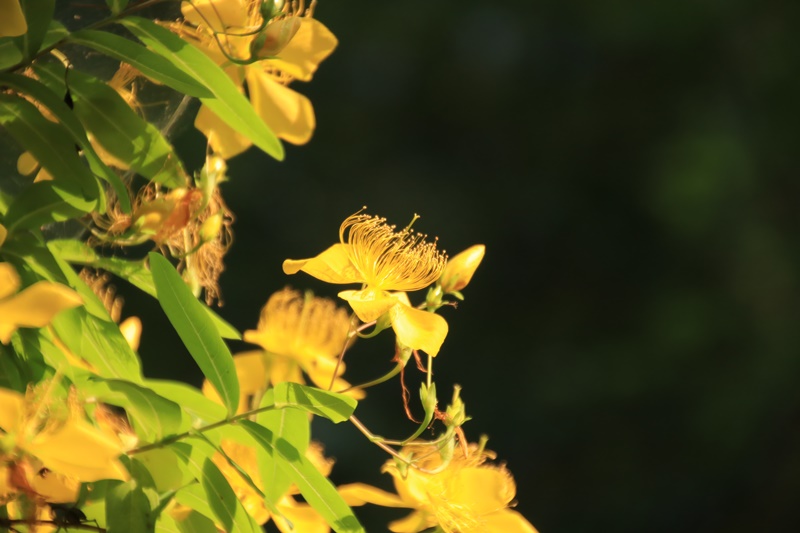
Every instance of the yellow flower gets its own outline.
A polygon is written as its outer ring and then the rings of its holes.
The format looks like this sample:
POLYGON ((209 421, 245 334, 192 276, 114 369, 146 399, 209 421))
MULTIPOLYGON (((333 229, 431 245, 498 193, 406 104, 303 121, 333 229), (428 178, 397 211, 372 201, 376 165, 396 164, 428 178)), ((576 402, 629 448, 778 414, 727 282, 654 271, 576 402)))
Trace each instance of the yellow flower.
MULTIPOLYGON (((304 296, 296 291, 287 288, 272 295, 262 310, 257 329, 244 332, 244 341, 262 346, 263 350, 243 352, 233 356, 240 387, 240 400, 237 412, 241 413, 255 408, 268 387, 283 382, 306 383, 304 372, 318 388, 328 389, 336 369, 333 391, 349 388, 350 384, 340 377, 346 368, 343 362, 336 371, 337 360, 348 338, 350 322, 347 312, 339 308, 330 300, 316 297, 308 293, 304 296)), ((206 379, 203 385, 203 394, 221 403, 218 394, 206 379)), ((363 390, 354 389, 346 393, 359 400, 365 396, 363 390)))
POLYGON ((494 453, 478 449, 477 445, 469 445, 467 456, 462 448, 457 449, 451 462, 441 470, 442 460, 435 446, 410 446, 400 451, 404 456, 421 458, 415 464, 423 470, 408 468, 405 476, 399 471, 394 461, 387 462, 382 470, 393 476, 397 494, 392 494, 371 486, 359 483, 340 486, 339 491, 347 503, 353 506, 369 503, 389 507, 403 507, 415 510, 408 516, 389 524, 389 529, 396 533, 415 533, 437 526, 447 533, 536 533, 536 529, 519 513, 509 509, 516 492, 514 480, 505 467, 484 464, 487 459, 494 458, 494 453))
POLYGON ((301 270, 325 282, 337 284, 362 283, 363 289, 340 291, 339 296, 348 301, 358 317, 365 322, 372 322, 388 312, 390 321, 400 343, 413 349, 420 349, 432 356, 436 356, 448 330, 447 323, 441 316, 412 307, 404 292, 394 293, 389 291, 414 291, 427 287, 440 277, 446 261, 445 255, 436 249, 436 244, 425 242, 425 236, 406 228, 397 232, 394 226, 387 225, 385 219, 364 214, 356 214, 347 218, 340 227, 340 243, 333 245, 314 258, 284 261, 283 269, 286 274, 294 274, 301 270))
MULTIPOLYGON (((315 119, 311 101, 287 87, 294 79, 309 81, 319 65, 334 49, 338 43, 336 37, 321 23, 311 17, 313 9, 305 10, 302 3, 282 2, 282 11, 263 30, 266 39, 260 50, 253 50, 259 36, 252 33, 261 23, 261 0, 196 0, 191 3, 185 2, 182 7, 185 20, 191 24, 177 27, 178 32, 222 67, 238 86, 246 84, 248 96, 257 113, 277 136, 293 144, 303 144, 309 141, 315 128, 315 119), (232 63, 229 58, 246 61, 255 53, 259 60, 243 65, 232 63)), ((229 126, 205 106, 201 106, 194 125, 206 135, 214 152, 227 159, 241 153, 251 145, 250 141, 229 126)))
POLYGON ((128 473, 118 459, 123 450, 120 441, 91 424, 80 414, 79 406, 67 406, 67 413, 59 414, 54 402, 46 398, 36 401, 32 389, 25 396, 13 390, 0 389, 0 425, 4 442, 12 442, 16 451, 35 457, 47 470, 83 482, 96 481, 102 479, 128 479, 128 473))
MULTIPOLYGON (((307 533, 328 533, 330 529, 325 520, 310 505, 297 502, 292 495, 299 492, 293 485, 276 504, 277 509, 282 513, 283 517, 272 516, 263 499, 220 454, 215 454, 212 459, 228 480, 236 495, 250 515, 261 525, 272 518, 280 531, 284 533, 302 532, 307 533)), ((222 448, 231 460, 247 473, 255 485, 263 491, 263 485, 259 472, 254 448, 237 442, 222 440, 222 448)), ((324 476, 329 476, 334 461, 324 458, 321 446, 313 441, 306 451, 306 456, 324 476)))
MULTIPOLYGON (((80 296, 70 288, 59 284, 41 280, 17 293, 21 284, 20 279, 13 266, 8 263, 0 262, 0 342, 8 344, 14 331, 20 327, 42 327, 48 324, 57 313, 64 309, 75 307, 83 304, 80 296)), ((5 233, 5 229, 0 226, 0 232, 5 233)))
POLYGON ((22 35, 27 32, 27 24, 22 10, 20 5, 19 0, 0 0, 0 37, 13 37, 22 35))
POLYGON ((485 253, 485 245, 474 245, 453 257, 448 260, 440 280, 442 286, 442 290, 446 293, 459 291, 468 285, 481 262, 485 253))
MULTIPOLYGON (((315 297, 308 291, 304 296, 288 287, 272 295, 263 309, 256 329, 245 331, 243 337, 244 341, 260 345, 264 350, 262 364, 268 367, 267 378, 274 385, 283 381, 305 383, 301 371, 308 375, 312 383, 320 388, 327 389, 331 383, 338 359, 348 340, 351 323, 347 312, 334 304, 331 300, 315 297)), ((334 390, 348 389, 351 385, 340 377, 345 369, 344 363, 340 363, 334 381, 334 390)), ((353 390, 350 394, 359 399, 364 396, 363 391, 353 390)))

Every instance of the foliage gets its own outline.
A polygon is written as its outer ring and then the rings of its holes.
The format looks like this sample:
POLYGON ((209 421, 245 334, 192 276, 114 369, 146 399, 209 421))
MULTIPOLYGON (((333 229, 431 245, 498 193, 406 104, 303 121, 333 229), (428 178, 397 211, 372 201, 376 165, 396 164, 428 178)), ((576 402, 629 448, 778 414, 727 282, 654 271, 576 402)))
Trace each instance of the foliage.
MULTIPOLYGON (((279 160, 284 156, 281 140, 302 145, 316 125, 310 101, 287 87, 294 80, 307 81, 336 46, 335 36, 313 16, 314 4, 248 0, 199 0, 181 3, 182 18, 167 23, 141 16, 162 0, 108 1, 102 17, 73 30, 54 19, 55 1, 0 2, 0 123, 19 148, 16 179, 10 170, 0 182, 0 527, 15 531, 82 529, 97 531, 257 531, 270 519, 283 531, 363 531, 350 505, 373 504, 413 508, 412 519, 391 523, 393 531, 535 531, 522 516, 508 509, 516 492, 508 470, 483 464, 493 453, 468 442, 461 426, 469 420, 457 387, 447 408, 440 411, 432 369, 450 326, 436 311, 456 304, 484 256, 479 244, 448 261, 436 244, 408 226, 399 231, 382 219, 359 211, 342 222, 338 242, 314 258, 284 262, 287 275, 302 271, 329 283, 361 284, 361 288, 338 293, 353 309, 352 315, 327 299, 285 290, 269 298, 257 328, 243 337, 260 348, 232 356, 224 339, 242 337, 209 307, 220 298, 218 280, 232 237, 233 218, 220 193, 227 176, 226 160, 254 145, 279 160), (200 390, 183 383, 148 379, 136 351, 143 323, 134 316, 122 321, 121 305, 109 283, 112 275, 155 297, 207 381, 200 390), (385 468, 396 480, 397 496, 363 485, 338 488, 328 478, 332 465, 310 434, 311 416, 351 423, 392 458, 385 468), (354 414, 367 388, 400 375, 412 357, 427 376, 419 394, 425 416, 413 434, 397 440, 375 436, 354 414), (167 128, 156 124, 144 110, 143 93, 163 86, 202 102, 195 124, 208 138, 206 165, 195 171, 186 168, 170 142, 167 128), (354 386, 343 379, 345 355, 357 338, 368 339, 386 330, 395 333, 394 369, 369 383, 354 386), (117 70, 108 77, 76 63, 86 49, 110 59, 117 70), (433 423, 443 428, 431 441, 418 439, 433 423), (421 303, 413 304, 406 291, 429 290, 421 303), (79 236, 70 240, 51 237, 68 228, 79 236)), ((402 397, 411 420, 409 396, 402 397)))

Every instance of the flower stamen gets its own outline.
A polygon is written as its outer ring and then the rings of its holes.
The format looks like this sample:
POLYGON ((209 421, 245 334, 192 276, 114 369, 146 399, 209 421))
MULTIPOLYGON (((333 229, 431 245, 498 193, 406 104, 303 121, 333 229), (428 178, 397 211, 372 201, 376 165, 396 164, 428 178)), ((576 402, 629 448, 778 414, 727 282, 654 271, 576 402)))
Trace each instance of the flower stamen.
POLYGON ((340 241, 344 244, 348 244, 348 254, 352 263, 362 275, 368 288, 379 290, 416 291, 426 287, 438 279, 446 262, 446 255, 436 248, 436 241, 426 242, 427 235, 415 232, 409 226, 397 232, 395 226, 386 224, 386 218, 357 213, 345 219, 340 228, 340 241))

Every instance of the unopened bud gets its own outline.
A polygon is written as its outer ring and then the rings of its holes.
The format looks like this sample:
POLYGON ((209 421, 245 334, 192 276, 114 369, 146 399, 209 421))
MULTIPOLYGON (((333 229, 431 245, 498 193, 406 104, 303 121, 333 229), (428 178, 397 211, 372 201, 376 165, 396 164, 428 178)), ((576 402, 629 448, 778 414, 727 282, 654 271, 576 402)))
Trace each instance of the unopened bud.
POLYGON ((223 225, 223 217, 222 213, 218 213, 211 216, 204 221, 201 227, 200 235, 203 242, 209 242, 214 240, 218 237, 223 225))
POLYGON ((474 245, 448 260, 440 280, 442 286, 442 290, 446 293, 451 293, 462 289, 467 286, 484 256, 485 252, 485 245, 474 245))
POLYGON ((137 316, 132 316, 122 322, 119 326, 121 332, 126 341, 133 351, 137 351, 138 350, 142 329, 142 322, 137 316))
POLYGON ((252 44, 255 49, 251 50, 252 55, 260 59, 265 59, 277 56, 291 40, 297 32, 301 23, 301 17, 293 16, 274 21, 267 25, 263 32, 252 44))

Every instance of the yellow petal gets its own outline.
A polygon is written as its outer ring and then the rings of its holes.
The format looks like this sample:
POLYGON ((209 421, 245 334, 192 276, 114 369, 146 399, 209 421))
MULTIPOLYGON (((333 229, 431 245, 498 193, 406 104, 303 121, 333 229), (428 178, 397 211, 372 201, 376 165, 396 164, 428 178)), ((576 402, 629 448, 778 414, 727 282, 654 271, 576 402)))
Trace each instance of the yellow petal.
POLYGON ((128 479, 127 472, 117 459, 123 451, 121 443, 85 421, 78 419, 70 419, 55 431, 46 430, 39 433, 28 442, 21 445, 25 451, 37 457, 48 469, 86 482, 104 479, 128 479))
MULTIPOLYGON (((62 310, 82 305, 81 297, 74 291, 66 286, 45 281, 40 281, 18 293, 14 296, 0 301, 0 324, 10 325, 18 327, 42 327, 50 322, 55 315, 62 310)), ((7 342, 5 338, 0 338, 1 342, 7 342)))
POLYGON ((272 354, 268 354, 269 360, 269 378, 270 382, 273 386, 283 382, 290 382, 302 384, 306 383, 302 375, 301 369, 295 360, 290 358, 272 354))
MULTIPOLYGON (((318 357, 308 365, 304 369, 310 380, 318 387, 327 390, 330 384, 337 363, 336 359, 331 359, 324 357, 318 357)), ((345 380, 337 376, 333 381, 333 391, 338 391, 350 388, 351 384, 345 380)), ((344 393, 353 398, 359 400, 364 398, 366 394, 362 389, 351 389, 344 393)), ((344 372, 345 364, 340 363, 338 373, 340 375, 344 372)))
POLYGON ((231 158, 247 150, 253 144, 248 138, 230 127, 212 111, 203 104, 200 109, 194 123, 195 127, 205 134, 214 153, 225 159, 231 158))
POLYGON ((436 356, 448 332, 448 325, 444 318, 439 315, 401 304, 391 307, 390 314, 390 319, 399 343, 414 349, 421 350, 432 356, 436 356))
POLYGON ((392 308, 396 306, 400 306, 395 299, 388 292, 368 289, 359 291, 350 290, 338 292, 338 296, 349 303, 360 320, 364 322, 370 322, 377 319, 392 308))
MULTIPOLYGON (((10 264, 5 262, 0 262, 0 301, 16 293, 20 286, 20 279, 14 267, 10 264)), ((4 227, 2 231, 6 231, 4 227)))
MULTIPOLYGON (((483 517, 484 523, 480 529, 480 533, 487 532, 488 533, 538 533, 536 529, 519 513, 510 509, 505 509, 483 517)), ((473 533, 479 533, 477 530, 473 533)))
POLYGON ((449 494, 450 501, 458 503, 478 515, 485 515, 506 508, 515 495, 515 484, 509 473, 503 468, 483 467, 467 467, 456 471, 450 481, 449 494))
POLYGON ((247 7, 242 0, 194 0, 190 2, 182 2, 181 10, 185 19, 193 25, 206 27, 222 33, 226 28, 241 28, 247 25, 247 7))
POLYGON ((265 364, 265 359, 263 351, 248 351, 237 355, 233 357, 240 386, 240 393, 243 395, 252 395, 261 392, 266 388, 267 382, 267 370, 265 364))
POLYGON ((303 18, 296 34, 280 52, 278 57, 273 60, 269 60, 269 64, 301 81, 309 81, 321 62, 331 54, 338 44, 338 40, 333 33, 318 20, 310 18, 303 18))
POLYGON ((55 472, 49 472, 41 474, 34 475, 30 481, 30 485, 36 493, 44 497, 45 500, 50 503, 71 503, 77 501, 81 483, 77 479, 62 475, 55 472))
POLYGON ((8 233, 6 228, 1 224, 0 225, 0 247, 2 247, 3 243, 4 243, 8 233))
POLYGON ((23 415, 24 397, 21 393, 7 389, 0 389, 0 427, 7 433, 13 433, 19 431, 19 426, 23 415))
POLYGON ((19 0, 0 0, 0 37, 13 37, 22 35, 27 32, 27 24, 19 2, 19 0))
POLYGON ((310 140, 316 125, 313 107, 309 99, 280 83, 271 75, 256 66, 247 69, 246 77, 250 100, 257 113, 275 134, 280 138, 297 145, 305 144, 310 140))
POLYGON ((283 270, 285 274, 294 274, 302 270, 308 274, 324 282, 336 284, 363 283, 363 278, 350 261, 345 244, 337 243, 325 250, 314 258, 297 260, 288 259, 283 262, 283 270))
POLYGON ((337 490, 347 504, 351 506, 360 506, 368 503, 385 507, 402 508, 414 507, 414 502, 405 502, 397 495, 383 490, 376 487, 361 483, 353 483, 339 486, 337 490))
POLYGON ((142 329, 142 324, 140 319, 134 315, 124 320, 119 326, 121 333, 133 351, 138 350, 142 329))
POLYGON ((295 502, 293 498, 286 496, 277 505, 278 510, 283 514, 285 518, 273 517, 278 529, 283 533, 328 533, 330 529, 327 523, 315 509, 308 505, 295 502), (294 527, 290 527, 286 521, 287 519, 294 527))
POLYGON ((485 254, 485 245, 475 245, 458 254, 449 260, 446 265, 441 278, 442 289, 446 292, 459 291, 468 285, 477 268, 480 264, 485 254))
POLYGON ((392 522, 388 526, 389 530, 395 533, 417 533, 430 528, 436 525, 434 521, 421 512, 415 511, 406 517, 392 522))

